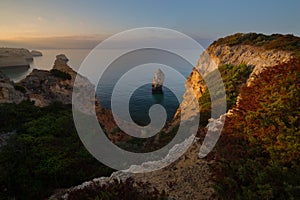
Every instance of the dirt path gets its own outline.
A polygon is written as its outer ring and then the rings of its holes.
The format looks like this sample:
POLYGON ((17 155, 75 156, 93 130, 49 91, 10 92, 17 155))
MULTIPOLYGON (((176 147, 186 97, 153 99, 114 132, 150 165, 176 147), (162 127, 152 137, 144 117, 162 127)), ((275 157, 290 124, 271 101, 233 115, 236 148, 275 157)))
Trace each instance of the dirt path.
POLYGON ((156 187, 160 191, 164 190, 173 198, 177 200, 190 200, 188 199, 199 200, 218 199, 212 187, 211 174, 209 168, 209 164, 207 161, 198 158, 199 149, 201 144, 195 143, 189 149, 186 153, 175 162, 167 167, 160 170, 148 173, 142 174, 134 174, 135 181, 149 182, 152 186, 156 187))

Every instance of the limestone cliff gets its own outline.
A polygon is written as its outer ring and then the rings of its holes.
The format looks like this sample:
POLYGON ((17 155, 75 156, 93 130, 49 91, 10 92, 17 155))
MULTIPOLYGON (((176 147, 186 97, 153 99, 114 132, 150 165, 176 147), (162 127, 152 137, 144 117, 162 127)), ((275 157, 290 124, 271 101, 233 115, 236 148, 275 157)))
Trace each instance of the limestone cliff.
MULTIPOLYGON (((186 86, 189 85, 193 88, 193 91, 198 99, 199 99, 206 90, 207 89, 203 78, 199 72, 204 76, 218 67, 218 66, 226 64, 231 64, 236 65, 245 64, 253 68, 253 70, 247 83, 249 86, 254 81, 265 68, 276 65, 282 63, 286 63, 294 57, 294 51, 290 51, 285 49, 282 50, 277 48, 267 48, 263 45, 251 44, 244 44, 243 42, 237 43, 233 45, 229 42, 226 43, 227 39, 235 36, 239 39, 248 37, 254 34, 252 33, 248 34, 238 34, 219 39, 210 45, 205 52, 201 55, 199 60, 197 64, 190 75, 187 80, 186 86)), ((182 106, 185 109, 194 109, 189 103, 191 98, 191 92, 187 91, 184 95, 182 106)), ((178 117, 179 113, 179 109, 175 116, 178 117)), ((183 116, 182 115, 183 119, 188 117, 183 116)))

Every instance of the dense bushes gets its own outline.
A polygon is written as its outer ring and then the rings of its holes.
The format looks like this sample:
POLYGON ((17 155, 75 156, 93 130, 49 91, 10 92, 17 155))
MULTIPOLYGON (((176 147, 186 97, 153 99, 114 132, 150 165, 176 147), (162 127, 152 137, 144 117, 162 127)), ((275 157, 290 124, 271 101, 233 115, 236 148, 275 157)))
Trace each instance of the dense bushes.
MULTIPOLYGON (((236 66, 232 65, 224 65, 219 67, 219 69, 212 72, 207 75, 206 79, 211 83, 213 83, 212 88, 217 93, 212 95, 218 95, 218 91, 222 91, 222 87, 224 86, 226 92, 226 96, 227 110, 232 108, 235 105, 239 91, 240 87, 245 83, 249 76, 251 72, 251 68, 244 64, 236 66), (217 73, 220 73, 222 78, 222 83, 218 84, 218 78, 217 73)), ((210 94, 207 89, 204 94, 200 97, 199 101, 200 111, 200 126, 207 126, 208 120, 211 116, 211 105, 210 94)), ((218 102, 218 99, 225 98, 222 96, 218 96, 215 101, 218 102)))
POLYGON ((23 93, 26 93, 26 89, 22 86, 20 85, 16 85, 15 84, 14 89, 23 93))
POLYGON ((273 34, 268 36, 266 35, 254 33, 242 34, 243 33, 239 33, 219 39, 212 44, 219 45, 227 45, 231 46, 238 45, 248 45, 259 46, 264 48, 268 50, 272 49, 283 50, 291 51, 295 53, 295 56, 300 56, 300 38, 289 34, 285 35, 277 34, 273 34))
POLYGON ((297 199, 300 195, 300 108, 300 60, 294 60, 287 64, 283 64, 270 68, 263 72, 253 85, 248 87, 244 85, 241 89, 241 99, 233 115, 227 117, 223 132, 218 144, 216 154, 217 163, 214 169, 215 175, 216 187, 220 195, 225 199, 297 199))
POLYGON ((110 175, 113 170, 103 165, 96 160, 86 151, 77 135, 73 122, 71 109, 71 105, 63 105, 60 103, 56 103, 44 108, 35 107, 31 102, 23 102, 19 105, 13 104, 4 104, 0 105, 0 133, 16 130, 16 134, 11 137, 7 145, 1 148, 0 153, 0 198, 7 199, 11 198, 22 199, 42 199, 50 195, 55 188, 61 188, 73 186, 96 177, 110 175))
POLYGON ((70 80, 72 79, 71 75, 65 72, 55 69, 51 69, 50 72, 51 74, 59 78, 62 78, 64 80, 70 80))

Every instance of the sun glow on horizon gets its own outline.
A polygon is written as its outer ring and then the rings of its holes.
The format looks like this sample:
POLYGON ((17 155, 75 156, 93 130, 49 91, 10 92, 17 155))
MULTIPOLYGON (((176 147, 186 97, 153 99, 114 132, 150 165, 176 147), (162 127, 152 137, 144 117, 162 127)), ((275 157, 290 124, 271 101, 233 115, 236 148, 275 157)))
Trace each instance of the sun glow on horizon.
POLYGON ((191 1, 187 3, 175 0, 171 4, 166 1, 154 0, 150 2, 146 1, 136 1, 128 2, 118 1, 116 4, 109 1, 81 1, 75 0, 70 3, 70 1, 36 1, 32 0, 24 1, 19 1, 1 1, 0 6, 0 41, 15 42, 25 42, 57 39, 58 38, 63 38, 88 41, 105 39, 110 35, 130 29, 140 27, 162 27, 176 30, 196 38, 201 38, 214 39, 238 32, 257 32, 267 34, 278 33, 300 35, 300 26, 297 20, 300 16, 298 10, 300 2, 288 3, 284 1, 263 1, 254 0, 250 2, 227 1, 226 3, 221 1, 217 3, 208 1, 191 1), (250 10, 255 10, 256 15, 249 17, 246 13, 250 10), (224 13, 224 10, 233 10, 236 12, 224 13), (213 16, 210 8, 213 8, 213 16))

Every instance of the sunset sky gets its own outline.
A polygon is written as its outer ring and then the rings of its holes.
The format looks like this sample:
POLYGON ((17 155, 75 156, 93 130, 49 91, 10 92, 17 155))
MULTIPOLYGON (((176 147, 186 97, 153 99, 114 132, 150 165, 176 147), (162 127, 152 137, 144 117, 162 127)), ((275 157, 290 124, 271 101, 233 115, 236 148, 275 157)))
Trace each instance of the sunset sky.
POLYGON ((49 1, 27 0, 1 0, 0 5, 0 41, 33 41, 37 43, 47 40, 49 41, 62 39, 67 40, 88 41, 101 40, 113 34, 129 29, 138 27, 151 26, 170 28, 184 33, 196 39, 212 40, 227 35, 238 32, 260 32, 268 34, 275 33, 290 33, 300 36, 300 1, 295 0, 283 1, 269 0, 263 1, 259 0, 245 1, 231 0, 227 1, 217 0, 206 1, 152 0, 130 0, 124 1, 120 0, 100 1, 80 1, 76 0, 72 1, 63 0, 65 1, 53 0, 49 1))

